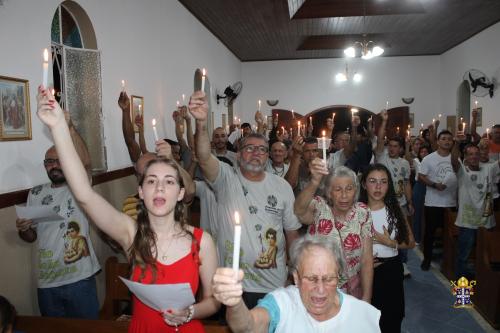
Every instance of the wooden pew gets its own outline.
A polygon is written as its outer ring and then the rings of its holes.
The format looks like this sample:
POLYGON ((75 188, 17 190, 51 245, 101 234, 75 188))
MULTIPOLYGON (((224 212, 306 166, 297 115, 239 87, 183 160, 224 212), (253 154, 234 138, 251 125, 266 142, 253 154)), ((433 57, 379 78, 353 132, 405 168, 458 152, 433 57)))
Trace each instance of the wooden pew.
POLYGON ((497 227, 493 230, 489 231, 483 228, 479 228, 477 235, 476 258, 476 280, 477 284, 475 288, 475 293, 472 300, 479 313, 496 329, 500 329, 500 229, 497 221, 497 227))
MULTIPOLYGON (((68 318, 54 318, 34 316, 18 316, 15 329, 27 333, 87 333, 91 332, 100 333, 127 333, 129 322, 124 321, 102 320, 66 319, 68 318)), ((204 326, 206 333, 229 333, 231 332, 227 326, 222 326, 216 323, 211 322, 207 323, 204 322, 204 326)))
POLYGON ((457 243, 458 231, 458 227, 455 226, 457 212, 453 211, 449 209, 445 209, 445 212, 443 224, 443 251, 441 267, 441 271, 445 277, 449 280, 455 280, 456 249, 457 243))

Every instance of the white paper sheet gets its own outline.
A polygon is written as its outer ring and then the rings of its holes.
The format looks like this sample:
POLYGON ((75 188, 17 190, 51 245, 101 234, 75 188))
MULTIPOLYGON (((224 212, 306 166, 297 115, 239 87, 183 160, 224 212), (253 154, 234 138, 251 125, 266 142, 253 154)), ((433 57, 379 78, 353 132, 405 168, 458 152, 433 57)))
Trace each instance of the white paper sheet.
POLYGON ((15 205, 16 213, 19 218, 25 219, 29 219, 34 220, 35 223, 39 222, 56 221, 63 220, 65 219, 53 211, 53 207, 45 205, 43 206, 23 206, 15 205))
POLYGON ((122 280, 132 293, 144 303, 150 307, 159 311, 171 309, 181 310, 186 308, 190 305, 194 304, 195 300, 190 285, 187 283, 171 284, 144 284, 128 280, 121 277, 119 278, 122 280))

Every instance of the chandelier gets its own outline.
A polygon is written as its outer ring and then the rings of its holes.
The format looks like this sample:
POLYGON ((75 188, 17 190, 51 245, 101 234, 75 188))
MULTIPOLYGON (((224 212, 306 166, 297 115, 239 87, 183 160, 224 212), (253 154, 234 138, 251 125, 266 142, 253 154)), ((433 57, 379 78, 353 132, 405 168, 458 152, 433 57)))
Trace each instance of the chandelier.
POLYGON ((354 73, 351 78, 350 75, 347 63, 346 62, 345 70, 342 72, 337 73, 335 77, 336 81, 340 83, 348 81, 349 79, 352 79, 353 82, 358 83, 362 81, 362 76, 360 73, 354 72, 354 73))
POLYGON ((356 41, 353 46, 349 46, 344 50, 344 54, 348 57, 351 58, 356 56, 356 48, 359 47, 362 60, 363 59, 368 60, 381 55, 384 53, 384 49, 380 46, 375 44, 375 42, 371 41, 366 41, 366 35, 363 35, 364 39, 362 42, 356 41))
MULTIPOLYGON (((385 52, 383 48, 367 38, 367 34, 365 32, 363 35, 363 41, 357 41, 352 45, 348 47, 343 51, 346 56, 351 58, 356 56, 356 48, 360 47, 361 58, 367 60, 368 60, 381 55, 385 52)), ((365 0, 363 0, 363 31, 366 31, 366 11, 365 0)))

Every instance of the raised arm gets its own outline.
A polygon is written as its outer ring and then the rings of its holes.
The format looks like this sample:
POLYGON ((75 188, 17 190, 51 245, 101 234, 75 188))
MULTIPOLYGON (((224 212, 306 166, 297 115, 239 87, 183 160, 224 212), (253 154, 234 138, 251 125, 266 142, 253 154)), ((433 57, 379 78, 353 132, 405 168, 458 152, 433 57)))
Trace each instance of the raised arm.
POLYGON ((388 115, 387 110, 382 110, 381 115, 382 120, 381 124, 379 128, 377 139, 377 145, 375 150, 375 154, 378 155, 383 152, 383 151, 385 147, 385 136, 388 117, 388 115))
POLYGON ((186 134, 187 142, 189 147, 193 152, 195 149, 195 143, 193 131, 192 126, 192 122, 187 109, 187 106, 182 106, 181 109, 181 114, 185 121, 186 127, 186 134))
POLYGON ((210 182, 214 182, 219 172, 219 167, 220 167, 218 159, 213 156, 211 152, 211 146, 207 128, 208 106, 204 92, 197 91, 193 93, 190 99, 189 110, 196 122, 196 132, 195 136, 196 152, 199 165, 205 177, 210 182))
POLYGON ((267 333, 269 328, 270 318, 269 313, 264 308, 256 307, 250 311, 246 306, 242 299, 243 288, 241 282, 243 279, 243 271, 239 270, 237 279, 234 271, 230 268, 218 268, 213 278, 213 289, 215 298, 227 307, 226 312, 226 318, 231 331, 235 333, 267 333))
POLYGON ((145 154, 149 152, 147 149, 146 143, 144 135, 144 125, 143 118, 141 115, 135 122, 139 130, 138 135, 139 133, 139 144, 142 154, 145 154))
POLYGON ((184 119, 181 114, 181 112, 177 112, 177 114, 175 117, 175 132, 177 140, 181 148, 181 152, 183 152, 189 149, 188 144, 187 144, 185 139, 184 138, 185 127, 184 123, 184 119))
POLYGON ((302 149, 304 144, 302 136, 297 136, 293 141, 292 147, 293 155, 292 155, 289 168, 285 176, 285 178, 292 188, 293 189, 298 186, 299 170, 301 161, 302 153, 302 149))
POLYGON ((64 175, 75 198, 81 207, 97 225, 102 231, 118 242, 126 251, 130 247, 135 233, 135 222, 128 216, 118 211, 92 189, 85 169, 70 138, 70 130, 66 121, 62 110, 50 92, 41 86, 37 97, 38 107, 37 113, 42 122, 50 128, 64 175))
POLYGON ((124 138, 129 154, 130 159, 135 164, 139 158, 141 154, 141 150, 135 139, 135 135, 130 117, 130 100, 126 92, 121 92, 118 100, 118 104, 122 112, 122 130, 124 138))
POLYGON ((477 132, 477 122, 478 112, 475 108, 472 112, 472 118, 470 128, 470 133, 472 137, 472 141, 475 142, 479 142, 481 139, 480 135, 477 132))
POLYGON ((304 224, 308 225, 314 223, 314 209, 311 204, 315 193, 319 186, 324 175, 328 175, 328 170, 325 165, 322 159, 316 158, 311 162, 310 168, 311 174, 311 179, 304 189, 302 190, 296 198, 294 204, 294 212, 298 219, 304 224))

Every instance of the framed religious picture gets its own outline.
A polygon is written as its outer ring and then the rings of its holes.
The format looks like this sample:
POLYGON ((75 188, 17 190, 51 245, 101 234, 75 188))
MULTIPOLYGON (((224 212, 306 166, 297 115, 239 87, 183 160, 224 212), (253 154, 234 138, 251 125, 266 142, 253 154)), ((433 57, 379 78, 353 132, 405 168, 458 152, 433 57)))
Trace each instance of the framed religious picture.
POLYGON ((144 98, 140 96, 131 95, 131 108, 130 106, 131 117, 132 125, 133 123, 134 132, 139 132, 139 128, 137 125, 139 124, 143 126, 144 102, 144 98))
POLYGON ((414 128, 414 113, 409 113, 409 122, 410 128, 414 128))
POLYGON ((473 111, 477 111, 477 115, 476 124, 477 127, 482 127, 482 107, 478 107, 474 109, 473 110, 473 111))
POLYGON ((31 140, 32 136, 31 123, 31 115, 29 99, 29 85, 28 80, 19 79, 15 78, 0 76, 0 140, 4 141, 13 140, 31 140))

